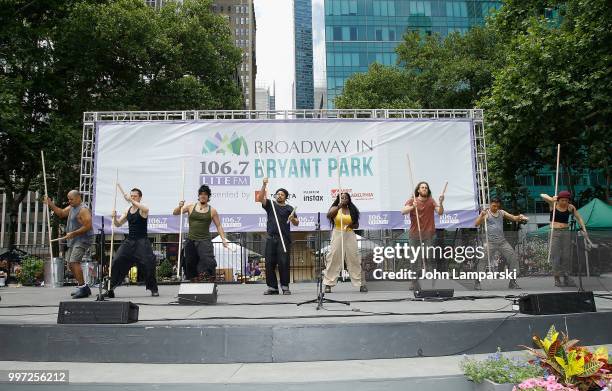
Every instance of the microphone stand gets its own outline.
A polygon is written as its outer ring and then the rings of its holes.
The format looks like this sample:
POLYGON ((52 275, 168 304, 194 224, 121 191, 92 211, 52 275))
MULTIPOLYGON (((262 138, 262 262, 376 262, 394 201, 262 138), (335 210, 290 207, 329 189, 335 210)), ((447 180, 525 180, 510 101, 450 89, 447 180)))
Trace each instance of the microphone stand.
POLYGON ((318 212, 317 217, 317 222, 315 227, 316 235, 316 264, 319 270, 319 274, 317 278, 317 298, 310 300, 298 303, 297 302, 297 306, 300 306, 304 304, 317 303, 316 310, 320 310, 323 306, 324 303, 335 303, 339 304, 350 305, 349 301, 342 301, 329 299, 325 298, 325 294, 323 288, 323 275, 324 269, 322 266, 322 256, 321 252, 322 240, 321 235, 320 216, 320 212, 318 212))
POLYGON ((96 301, 105 301, 103 292, 103 288, 105 280, 103 269, 103 262, 105 258, 105 241, 104 220, 104 216, 101 216, 101 227, 99 230, 99 236, 98 249, 99 255, 98 276, 98 286, 99 292, 96 298, 96 301))
POLYGON ((578 279, 579 283, 578 288, 578 292, 584 292, 582 277, 581 272, 582 274, 581 262, 578 255, 579 254, 578 247, 578 243, 577 239, 578 231, 576 231, 576 220, 574 216, 571 216, 570 225, 570 230, 572 237, 571 241, 570 254, 570 259, 573 259, 574 253, 574 249, 576 253, 576 257, 578 264, 578 279))

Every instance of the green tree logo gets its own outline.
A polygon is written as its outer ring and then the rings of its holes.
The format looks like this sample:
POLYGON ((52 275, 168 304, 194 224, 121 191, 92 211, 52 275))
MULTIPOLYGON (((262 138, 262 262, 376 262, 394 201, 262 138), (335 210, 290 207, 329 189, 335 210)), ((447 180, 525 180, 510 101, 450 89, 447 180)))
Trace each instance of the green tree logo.
POLYGON ((204 142, 202 149, 202 154, 220 153, 225 155, 229 153, 239 156, 243 154, 248 157, 248 146, 244 137, 237 135, 235 131, 230 138, 227 134, 222 136, 218 131, 214 136, 208 137, 204 142))

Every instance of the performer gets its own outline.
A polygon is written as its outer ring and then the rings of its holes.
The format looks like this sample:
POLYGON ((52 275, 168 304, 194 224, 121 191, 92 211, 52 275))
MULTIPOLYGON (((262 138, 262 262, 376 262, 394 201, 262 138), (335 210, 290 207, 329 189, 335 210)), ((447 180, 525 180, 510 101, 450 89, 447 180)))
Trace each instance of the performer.
POLYGON ((92 225, 92 219, 90 210, 83 205, 80 193, 76 190, 72 190, 67 194, 68 206, 62 209, 56 206, 53 202, 51 198, 45 197, 44 200, 59 218, 67 218, 66 233, 64 237, 67 242, 67 248, 65 257, 74 276, 79 284, 76 291, 72 292, 73 299, 85 298, 91 295, 91 290, 84 280, 81 264, 84 256, 90 249, 93 241, 94 233, 92 225))
POLYGON ((210 232, 210 225, 213 221, 221 238, 224 247, 229 248, 222 225, 221 225, 217 211, 209 203, 211 195, 211 189, 206 185, 202 185, 198 191, 198 202, 185 205, 184 200, 180 201, 178 206, 174 209, 173 214, 178 215, 182 213, 188 213, 189 230, 187 238, 184 243, 185 257, 185 274, 187 279, 193 282, 209 281, 213 283, 216 278, 216 267, 217 265, 214 254, 214 250, 210 232))
POLYGON ((118 220, 116 211, 112 210, 112 216, 113 224, 117 227, 121 227, 127 220, 129 229, 128 234, 115 254, 113 260, 111 271, 111 281, 110 288, 105 294, 106 297, 115 298, 114 289, 121 284, 124 279, 133 265, 136 264, 144 270, 146 289, 151 291, 151 296, 155 297, 159 296, 156 278, 156 259, 150 242, 147 236, 147 224, 149 208, 141 202, 142 196, 141 190, 137 188, 133 188, 130 193, 122 195, 131 205, 118 220))
MULTIPOLYGON (((415 262, 409 265, 410 270, 417 268, 424 262, 421 261, 426 258, 424 253, 427 247, 432 246, 435 235, 435 221, 434 212, 441 216, 444 211, 443 203, 444 199, 444 194, 439 196, 439 204, 434 200, 429 186, 427 182, 423 181, 418 183, 414 191, 414 196, 407 201, 402 211, 403 215, 409 214, 410 218, 409 240, 411 244, 416 243, 424 246, 415 262), (418 212, 418 224, 417 221, 417 210, 418 212)), ((417 278, 412 285, 412 290, 420 290, 420 285, 417 278)), ((426 262, 422 267, 427 268, 426 262)), ((417 275, 422 274, 418 270, 417 275)))
POLYGON ((343 268, 343 264, 342 253, 344 253, 352 285, 359 288, 361 292, 367 292, 368 290, 362 278, 362 271, 361 260, 356 237, 354 230, 359 228, 359 219, 360 213, 358 209, 352 202, 350 195, 347 193, 341 193, 336 199, 328 211, 327 216, 333 227, 330 250, 326 258, 326 268, 324 274, 325 293, 331 293, 331 287, 336 285, 337 279, 343 268))
POLYGON ((261 203, 263 208, 267 214, 267 230, 268 237, 266 241, 265 256, 265 265, 266 281, 268 289, 263 293, 266 295, 274 295, 279 294, 278 283, 276 275, 276 269, 278 266, 281 288, 284 295, 290 295, 289 285, 290 277, 290 223, 298 227, 299 221, 293 207, 285 203, 289 195, 288 191, 282 187, 275 192, 274 211, 270 202, 266 196, 266 187, 268 182, 268 178, 264 178, 261 190, 257 195, 256 201, 261 203), (279 234, 276 218, 278 218, 278 224, 282 228, 279 234), (281 235, 285 245, 286 251, 284 251, 281 239, 281 235))
POLYGON ((568 191, 562 191, 556 196, 551 197, 545 193, 540 196, 548 203, 550 212, 550 219, 553 229, 550 258, 552 263, 555 286, 560 287, 564 286, 569 287, 575 286, 575 282, 569 277, 570 269, 572 239, 569 224, 570 214, 574 216, 585 236, 587 236, 587 229, 582 217, 574 205, 570 204, 571 193, 568 191), (556 201, 556 208, 553 222, 553 209, 556 201), (560 275, 563 275, 563 282, 561 282, 560 275))
MULTIPOLYGON (((504 237, 503 228, 503 221, 504 219, 519 223, 528 221, 528 218, 521 214, 517 216, 511 214, 501 209, 501 201, 498 197, 491 201, 489 210, 483 210, 474 223, 478 228, 486 219, 489 250, 489 254, 499 251, 508 264, 509 268, 516 270, 518 276, 520 271, 518 259, 514 250, 504 237)), ((477 270, 484 271, 488 261, 484 258, 479 260, 477 270)), ((510 279, 508 289, 521 289, 516 280, 510 279)), ((475 280, 474 290, 481 290, 481 286, 480 281, 475 280)))

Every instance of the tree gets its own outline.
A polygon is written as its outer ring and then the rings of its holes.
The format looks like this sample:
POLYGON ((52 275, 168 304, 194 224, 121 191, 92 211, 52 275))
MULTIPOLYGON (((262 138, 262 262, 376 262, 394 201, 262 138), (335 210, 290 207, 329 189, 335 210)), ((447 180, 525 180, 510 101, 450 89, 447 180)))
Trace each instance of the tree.
MULTIPOLYGON (((233 44, 227 21, 221 16, 212 13, 210 0, 186 0, 182 3, 169 3, 160 10, 155 10, 140 0, 97 1, 93 0, 58 0, 36 1, 16 0, 0 8, 0 176, 6 194, 9 214, 14 215, 29 190, 41 188, 40 150, 45 150, 50 188, 63 198, 66 190, 76 187, 79 171, 82 112, 87 111, 122 110, 222 109, 240 109, 242 99, 236 76, 242 53, 233 44)), ((13 234, 9 239, 9 246, 15 242, 13 234)))
POLYGON ((486 110, 488 129, 494 149, 502 153, 490 155, 500 169, 511 168, 501 174, 507 186, 505 190, 513 192, 519 184, 511 179, 521 172, 531 172, 545 164, 554 165, 557 144, 561 144, 562 157, 561 164, 572 190, 572 178, 574 173, 588 167, 603 167, 608 177, 608 197, 609 193, 609 162, 611 151, 608 120, 610 116, 610 66, 611 12, 605 1, 578 1, 569 3, 561 22, 556 24, 541 17, 530 17, 522 23, 502 23, 507 14, 516 15, 511 8, 500 13, 494 25, 513 32, 514 36, 508 40, 505 65, 496 71, 491 93, 480 101, 486 110), (513 30, 507 26, 519 26, 513 30))
POLYGON ((382 108, 393 109, 420 108, 420 103, 416 100, 412 100, 415 95, 414 91, 414 78, 401 69, 394 67, 388 67, 374 62, 369 68, 368 73, 355 74, 346 81, 342 95, 338 96, 335 101, 336 107, 340 109, 356 108, 359 109, 378 109, 382 108))

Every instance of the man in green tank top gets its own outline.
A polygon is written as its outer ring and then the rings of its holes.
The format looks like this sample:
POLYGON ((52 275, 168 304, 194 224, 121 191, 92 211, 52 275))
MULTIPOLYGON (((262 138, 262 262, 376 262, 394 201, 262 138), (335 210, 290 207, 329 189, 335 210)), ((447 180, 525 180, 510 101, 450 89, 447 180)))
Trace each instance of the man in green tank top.
POLYGON ((186 238, 184 242, 185 260, 185 275, 187 279, 193 282, 214 281, 216 276, 216 263, 210 229, 211 222, 214 222, 225 248, 229 248, 223 228, 220 222, 218 213, 209 203, 211 192, 210 188, 206 185, 202 185, 198 191, 198 202, 187 204, 182 200, 172 213, 175 215, 182 213, 188 213, 189 230, 186 238))

